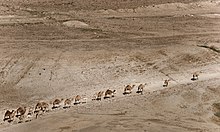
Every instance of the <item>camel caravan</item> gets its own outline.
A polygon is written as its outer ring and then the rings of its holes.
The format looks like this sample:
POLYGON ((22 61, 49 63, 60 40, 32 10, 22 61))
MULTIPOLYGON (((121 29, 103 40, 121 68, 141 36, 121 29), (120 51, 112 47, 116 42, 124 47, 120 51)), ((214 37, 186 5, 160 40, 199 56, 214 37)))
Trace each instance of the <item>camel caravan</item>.
MULTIPOLYGON (((4 123, 5 121, 9 122, 9 123, 14 121, 16 117, 19 120, 18 123, 30 121, 35 117, 37 119, 39 115, 43 115, 43 114, 53 110, 62 109, 66 109, 76 105, 87 103, 88 98, 80 96, 81 95, 76 95, 75 97, 64 99, 63 98, 59 99, 58 98, 53 100, 49 102, 43 101, 38 102, 34 107, 19 107, 15 110, 6 110, 5 114, 4 115, 3 119, 4 123)), ((107 89, 106 91, 100 91, 96 93, 93 95, 91 100, 93 101, 94 100, 100 101, 103 99, 101 98, 106 99, 115 97, 116 94, 116 90, 107 89)), ((123 91, 123 95, 127 95, 131 94, 136 85, 134 84, 128 84, 130 85, 125 85, 123 91)), ((143 95, 147 83, 143 83, 145 84, 140 84, 137 86, 137 90, 136 93, 143 95)), ((199 74, 200 72, 194 72, 191 79, 193 81, 198 80, 199 74)), ((163 87, 168 87, 171 80, 170 79, 166 79, 165 81, 164 79, 163 87)))

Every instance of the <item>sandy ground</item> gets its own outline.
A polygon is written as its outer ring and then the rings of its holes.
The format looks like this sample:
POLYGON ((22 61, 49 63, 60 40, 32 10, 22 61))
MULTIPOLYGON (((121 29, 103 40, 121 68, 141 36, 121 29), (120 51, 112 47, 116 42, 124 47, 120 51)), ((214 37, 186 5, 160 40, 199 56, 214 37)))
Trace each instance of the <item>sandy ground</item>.
POLYGON ((109 131, 172 132, 186 132, 190 131, 215 132, 220 131, 220 122, 218 117, 214 116, 213 103, 220 102, 220 6, 220 1, 182 1, 175 0, 157 1, 141 1, 137 2, 129 0, 125 1, 111 2, 100 0, 95 2, 82 0, 74 2, 69 1, 65 3, 61 1, 44 0, 24 1, 18 0, 13 2, 9 1, 1 1, 0 10, 0 82, 0 117, 3 117, 5 110, 18 108, 20 106, 33 106, 39 101, 45 101, 49 102, 57 98, 66 98, 73 97, 78 94, 88 98, 88 102, 68 109, 53 110, 29 122, 17 123, 17 120, 11 123, 0 121, 0 131, 7 132, 23 132, 30 131, 61 132, 78 131, 86 132, 109 131), (94 93, 111 88, 117 91, 114 98, 97 101, 91 101, 94 93), (128 83, 136 85, 131 95, 123 95, 123 89, 128 83), (140 83, 147 83, 143 96, 135 93, 140 83), (198 80, 192 82, 191 78, 193 72, 201 72, 198 80), (162 87, 164 79, 171 79, 170 85, 166 88, 162 87))

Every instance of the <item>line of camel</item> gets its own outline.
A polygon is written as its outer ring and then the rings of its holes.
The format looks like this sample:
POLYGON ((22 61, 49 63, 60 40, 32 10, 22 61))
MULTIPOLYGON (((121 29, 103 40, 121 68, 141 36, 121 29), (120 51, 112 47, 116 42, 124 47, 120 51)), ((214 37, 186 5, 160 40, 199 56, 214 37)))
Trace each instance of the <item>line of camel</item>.
MULTIPOLYGON (((88 98, 81 97, 80 95, 74 96, 76 97, 65 99, 56 99, 48 103, 43 101, 36 104, 35 107, 20 107, 15 110, 6 110, 5 114, 3 118, 3 121, 7 121, 10 123, 14 121, 15 117, 19 119, 18 123, 20 123, 24 121, 24 119, 30 119, 25 121, 31 121, 31 118, 34 117, 37 119, 39 115, 44 115, 42 114, 48 112, 52 109, 65 108, 63 109, 69 108, 73 105, 76 105, 86 103, 88 98)), ((116 93, 116 90, 112 90, 108 89, 104 92, 105 91, 100 91, 94 94, 92 98, 92 100, 97 100, 101 101, 102 97, 105 99, 114 97, 116 93)), ((124 95, 129 94, 131 94, 133 89, 134 89, 135 85, 126 85, 123 93, 124 95)), ((146 84, 142 84, 138 85, 136 94, 137 93, 142 95, 144 91, 144 87, 148 84, 144 83, 146 84)), ((201 72, 195 72, 192 77, 191 80, 193 81, 198 80, 199 74, 201 72)), ((171 80, 169 79, 165 79, 164 82, 163 87, 168 87, 169 83, 171 80)))

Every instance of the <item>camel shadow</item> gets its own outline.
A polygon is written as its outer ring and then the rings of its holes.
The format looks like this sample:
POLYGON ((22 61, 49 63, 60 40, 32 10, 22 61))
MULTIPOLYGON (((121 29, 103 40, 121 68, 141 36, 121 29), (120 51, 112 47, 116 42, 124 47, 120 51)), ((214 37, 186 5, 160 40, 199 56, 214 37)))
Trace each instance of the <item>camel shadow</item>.
POLYGON ((3 121, 7 121, 10 122, 13 121, 9 119, 11 118, 4 118, 3 121))
POLYGON ((136 93, 141 94, 143 94, 143 91, 136 91, 136 93))
POLYGON ((63 109, 67 109, 71 107, 72 106, 63 106, 63 109))
POLYGON ((18 117, 16 118, 21 117, 21 115, 17 115, 14 117, 18 117))
POLYGON ((8 120, 9 124, 10 123, 14 120, 8 120))
POLYGON ((52 109, 56 109, 60 108, 60 106, 53 106, 52 109))
POLYGON ((94 100, 101 101, 101 98, 97 98, 94 100))
POLYGON ((104 97, 104 99, 107 99, 111 97, 109 97, 104 97))
POLYGON ((79 102, 75 102, 74 105, 79 105, 81 103, 79 102))
POLYGON ((132 93, 131 92, 124 92, 123 95, 127 95, 132 93))
POLYGON ((169 85, 165 85, 164 83, 163 87, 167 87, 169 85))
POLYGON ((198 80, 198 78, 191 78, 192 81, 194 81, 198 80))
POLYGON ((107 96, 103 98, 106 99, 110 98, 115 97, 113 94, 112 96, 107 96))

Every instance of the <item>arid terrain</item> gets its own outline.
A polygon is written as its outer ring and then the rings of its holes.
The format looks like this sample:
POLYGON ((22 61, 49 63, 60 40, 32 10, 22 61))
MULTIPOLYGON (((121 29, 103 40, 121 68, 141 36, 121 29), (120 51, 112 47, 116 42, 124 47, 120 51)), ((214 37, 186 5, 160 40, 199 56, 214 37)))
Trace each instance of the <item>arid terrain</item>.
POLYGON ((214 0, 210 1, 206 0, 64 0, 0 0, 0 118, 0 132, 117 132, 216 132, 220 132, 220 97, 220 0, 214 0), (77 95, 88 98, 85 104, 74 105, 68 109, 51 110, 41 115, 36 120, 33 116, 30 121, 19 123, 17 118, 12 122, 2 121, 6 110, 15 110, 21 106, 34 106, 40 101, 50 102, 58 98, 72 98, 77 95), (104 91, 108 89, 116 90, 115 97, 98 101, 92 99, 93 95, 100 91, 104 91), (127 84, 135 85, 131 94, 123 95, 124 89, 127 84), (136 93, 139 84, 145 84, 143 95, 136 93), (191 80, 194 72, 199 72, 199 80, 191 80), (162 87, 165 79, 170 79, 169 87, 162 87))

